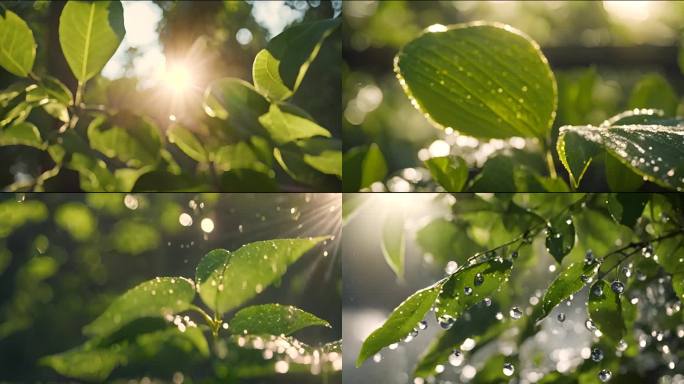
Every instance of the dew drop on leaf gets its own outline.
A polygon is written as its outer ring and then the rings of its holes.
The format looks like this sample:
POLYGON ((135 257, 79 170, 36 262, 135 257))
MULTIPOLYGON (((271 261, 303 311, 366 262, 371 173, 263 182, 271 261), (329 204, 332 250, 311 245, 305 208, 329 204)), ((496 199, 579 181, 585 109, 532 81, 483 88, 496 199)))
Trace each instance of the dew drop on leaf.
POLYGON ((418 323, 418 328, 421 330, 425 330, 428 326, 427 322, 424 320, 423 320, 418 323))
POLYGON ((477 273, 474 278, 474 285, 476 286, 480 286, 484 282, 484 278, 482 274, 481 273, 477 273))
POLYGON ((464 294, 469 296, 470 295, 472 294, 473 290, 471 287, 465 287, 464 290, 464 294))
POLYGON ((506 376, 512 376, 515 370, 514 365, 511 363, 504 363, 503 368, 503 374, 506 376))
POLYGON ((564 322, 566 318, 566 317, 565 313, 561 312, 557 314, 557 320, 560 322, 564 322))
POLYGON ((591 357, 592 361, 597 362, 599 362, 603 359, 604 355, 601 349, 597 348, 593 348, 591 353, 591 357))
POLYGON ((456 349, 454 349, 452 353, 449 356, 448 360, 451 365, 455 367, 462 365, 464 358, 463 354, 460 350, 456 349))
POLYGON ((509 312, 510 317, 514 319, 520 319, 522 316, 522 311, 517 307, 512 307, 509 312))
POLYGON ((592 332, 596 330, 597 329, 595 324, 591 319, 587 319, 585 322, 585 325, 586 329, 592 332))
POLYGON ((598 374, 598 377, 601 382, 606 382, 610 380, 612 376, 612 372, 606 369, 602 369, 598 374))
POLYGON ((611 290, 617 294, 622 294, 624 291, 624 284, 621 282, 616 280, 611 283, 611 290))

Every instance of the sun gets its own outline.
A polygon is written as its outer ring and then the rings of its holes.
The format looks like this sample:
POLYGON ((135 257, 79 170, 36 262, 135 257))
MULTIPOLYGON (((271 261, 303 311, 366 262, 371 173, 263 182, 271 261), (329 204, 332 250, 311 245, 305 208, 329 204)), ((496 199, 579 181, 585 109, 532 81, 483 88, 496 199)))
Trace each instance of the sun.
POLYGON ((178 62, 169 64, 163 73, 162 78, 163 84, 175 95, 181 95, 189 91, 194 86, 194 80, 192 72, 187 64, 183 62, 178 62))

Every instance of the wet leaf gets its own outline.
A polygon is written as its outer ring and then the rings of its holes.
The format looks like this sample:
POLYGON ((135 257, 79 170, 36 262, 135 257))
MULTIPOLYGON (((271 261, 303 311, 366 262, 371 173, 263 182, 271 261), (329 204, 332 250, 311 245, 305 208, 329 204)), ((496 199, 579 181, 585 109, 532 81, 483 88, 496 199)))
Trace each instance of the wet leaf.
POLYGON ((0 66, 16 76, 27 77, 32 70, 36 53, 36 43, 32 31, 23 19, 13 12, 9 10, 4 9, 0 14, 0 66))
POLYGON ((402 212, 397 210, 392 210, 385 216, 382 232, 382 250, 385 260, 398 278, 403 280, 404 270, 405 244, 405 238, 404 217, 402 212))
POLYGON ((192 281, 181 277, 159 277, 140 284, 126 292, 113 301, 103 314, 83 329, 86 334, 103 336, 115 331, 124 325, 134 320, 145 317, 161 317, 182 312, 188 309, 195 295, 195 287, 192 281))
POLYGON ((381 327, 372 332, 365 340, 360 351, 356 361, 356 367, 361 366, 364 361, 378 352, 383 348, 391 344, 398 342, 409 334, 425 316, 432 306, 440 291, 440 285, 433 285, 416 292, 396 307, 381 327))
POLYGON ((546 247, 549 252, 556 260, 559 264, 562 263, 563 257, 571 251, 575 243, 575 231, 573 221, 571 216, 568 213, 567 215, 558 216, 554 220, 549 222, 547 227, 546 242, 546 247))
POLYGON ((679 159, 684 158, 684 129, 680 126, 644 125, 629 125, 625 126, 598 127, 586 126, 569 126, 561 127, 558 143, 559 156, 570 173, 575 171, 566 158, 570 153, 565 151, 565 140, 569 137, 573 137, 577 144, 571 148, 597 147, 602 148, 636 173, 662 186, 677 189, 684 188, 684 166, 679 159))
POLYGON ((644 181, 642 177, 634 172, 613 156, 607 153, 604 155, 605 171, 605 177, 611 191, 622 192, 629 192, 638 190, 643 185, 644 181))
POLYGON ((316 57, 324 40, 341 24, 340 18, 337 18, 299 24, 286 30, 269 41, 268 45, 257 54, 254 60, 252 75, 256 89, 271 100, 278 101, 284 100, 292 96, 301 83, 310 65, 316 57))
POLYGON ((540 316, 536 319, 539 321, 543 319, 559 304, 570 296, 582 289, 594 276, 598 270, 599 264, 595 263, 591 264, 582 262, 576 262, 570 264, 559 273, 546 291, 541 303, 542 309, 540 316), (583 281, 582 276, 588 281, 583 281))
POLYGON ((498 260, 494 259, 475 264, 458 271, 450 276, 443 285, 438 301, 435 306, 435 316, 438 318, 444 315, 457 319, 468 309, 475 304, 479 303, 498 289, 506 282, 510 274, 512 266, 512 262, 505 259, 498 260), (483 279, 478 285, 475 281, 478 275, 483 279), (471 293, 466 293, 467 290, 471 290, 471 293))
POLYGON ((218 250, 211 251, 205 256, 197 267, 196 280, 199 287, 198 291, 205 304, 217 313, 223 313, 236 307, 260 293, 285 273, 289 265, 295 262, 302 256, 320 242, 324 241, 328 237, 314 237, 305 239, 280 239, 261 241, 247 244, 234 251, 218 250))
POLYGON ((557 152, 562 163, 568 172, 572 184, 574 188, 578 187, 594 156, 600 153, 602 147, 592 142, 584 140, 580 134, 571 130, 567 130, 561 132, 557 142, 557 152))
POLYGON ((620 296, 613 291, 609 283, 603 280, 595 282, 590 291, 587 309, 589 316, 596 325, 598 329, 615 343, 619 342, 625 334, 625 326, 622 311, 620 296), (601 295, 596 295, 596 292, 600 287, 601 295))
POLYGON ((63 9, 60 17, 59 28, 59 39, 62 50, 71 70, 79 82, 83 83, 98 73, 110 59, 120 44, 125 34, 122 4, 118 1, 69 1, 63 9))
POLYGON ((461 264, 470 256, 481 250, 481 247, 475 243, 468 237, 467 232, 463 226, 459 226, 452 222, 443 218, 439 218, 432 221, 420 229, 416 233, 416 242, 421 247, 424 252, 429 253, 440 263, 445 263, 450 260, 454 260, 461 264))
POLYGON ((477 22, 450 26, 431 26, 426 32, 403 47, 395 59, 395 70, 406 93, 415 102, 415 106, 438 127, 450 127, 467 135, 483 138, 505 138, 514 136, 533 137, 545 137, 550 129, 555 116, 557 97, 555 78, 537 43, 518 30, 504 24, 477 22))
POLYGON ((289 335, 301 329, 312 326, 319 326, 330 327, 328 322, 319 318, 314 315, 293 306, 286 306, 278 304, 266 304, 247 307, 242 309, 236 313, 229 323, 229 328, 233 334, 240 335, 244 334, 259 335, 289 335))
POLYGON ((434 180, 438 182, 447 192, 459 192, 463 190, 468 178, 468 168, 466 163, 461 157, 455 156, 449 156, 447 157, 436 157, 426 160, 425 164, 429 170, 434 180))

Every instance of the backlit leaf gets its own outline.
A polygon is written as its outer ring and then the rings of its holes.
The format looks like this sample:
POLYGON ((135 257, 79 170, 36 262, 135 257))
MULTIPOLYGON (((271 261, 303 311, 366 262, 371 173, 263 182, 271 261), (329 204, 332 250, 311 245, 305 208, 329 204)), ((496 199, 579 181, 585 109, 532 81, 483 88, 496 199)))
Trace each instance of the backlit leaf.
POLYGON ((162 142, 160 132, 150 119, 125 113, 121 113, 113 117, 99 117, 92 121, 88 128, 88 138, 92 147, 111 158, 116 158, 130 166, 136 168, 148 165, 156 165, 160 159, 162 146, 162 142))
POLYGON ((271 104, 267 113, 259 117, 259 121, 269 133, 271 137, 276 143, 281 144, 293 141, 299 139, 303 139, 318 136, 330 137, 330 133, 324 128, 320 126, 311 120, 282 110, 275 104, 271 104))
POLYGON ((564 256, 568 254, 572 249, 575 243, 575 231, 573 222, 570 215, 563 215, 556 218, 548 224, 546 236, 546 247, 549 252, 556 260, 560 264, 564 256))
POLYGON ((546 291, 541 303, 542 311, 537 321, 541 320, 547 316, 555 307, 570 296, 578 291, 591 280, 598 270, 599 264, 595 263, 576 262, 570 264, 561 271, 546 291))
POLYGON ((201 142, 197 138, 191 131, 177 124, 170 127, 166 133, 170 143, 175 143, 186 155, 199 162, 207 162, 207 153, 201 142))
POLYGON ((0 15, 0 66, 16 76, 27 77, 32 70, 36 53, 36 43, 32 32, 24 20, 10 10, 4 10, 0 15))
POLYGON ((233 334, 240 335, 244 334, 261 335, 289 335, 301 329, 312 326, 319 326, 330 327, 327 321, 321 319, 312 314, 295 307, 276 304, 265 304, 247 307, 242 309, 236 313, 229 323, 229 328, 233 334))
POLYGON ((461 157, 455 156, 453 157, 434 157, 425 161, 425 164, 429 170, 433 178, 448 192, 459 192, 463 190, 468 178, 468 167, 464 160, 461 157))
POLYGON ((402 212, 398 210, 392 210, 387 215, 384 220, 382 231, 382 250, 385 260, 400 280, 403 278, 404 270, 405 244, 405 238, 404 217, 402 212))
POLYGON ((40 149, 46 149, 47 145, 42 140, 38 128, 32 123, 24 121, 10 126, 0 130, 0 146, 19 145, 34 147, 40 149))
POLYGON ((587 307, 588 315, 600 331, 615 343, 619 342, 625 334, 625 326, 622 311, 622 306, 620 296, 612 290, 610 284, 603 280, 595 282, 590 291, 588 303, 587 307), (599 290, 601 294, 598 296, 599 290))

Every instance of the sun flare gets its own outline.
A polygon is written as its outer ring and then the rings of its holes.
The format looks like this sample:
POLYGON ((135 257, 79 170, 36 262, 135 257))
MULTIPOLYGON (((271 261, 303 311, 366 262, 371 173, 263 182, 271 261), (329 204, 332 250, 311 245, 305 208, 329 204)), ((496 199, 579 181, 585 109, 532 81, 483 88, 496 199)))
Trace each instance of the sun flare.
POLYGON ((180 62, 178 63, 173 63, 166 68, 161 79, 164 85, 175 95, 180 95, 189 91, 194 86, 194 80, 192 72, 188 66, 184 63, 180 62))

